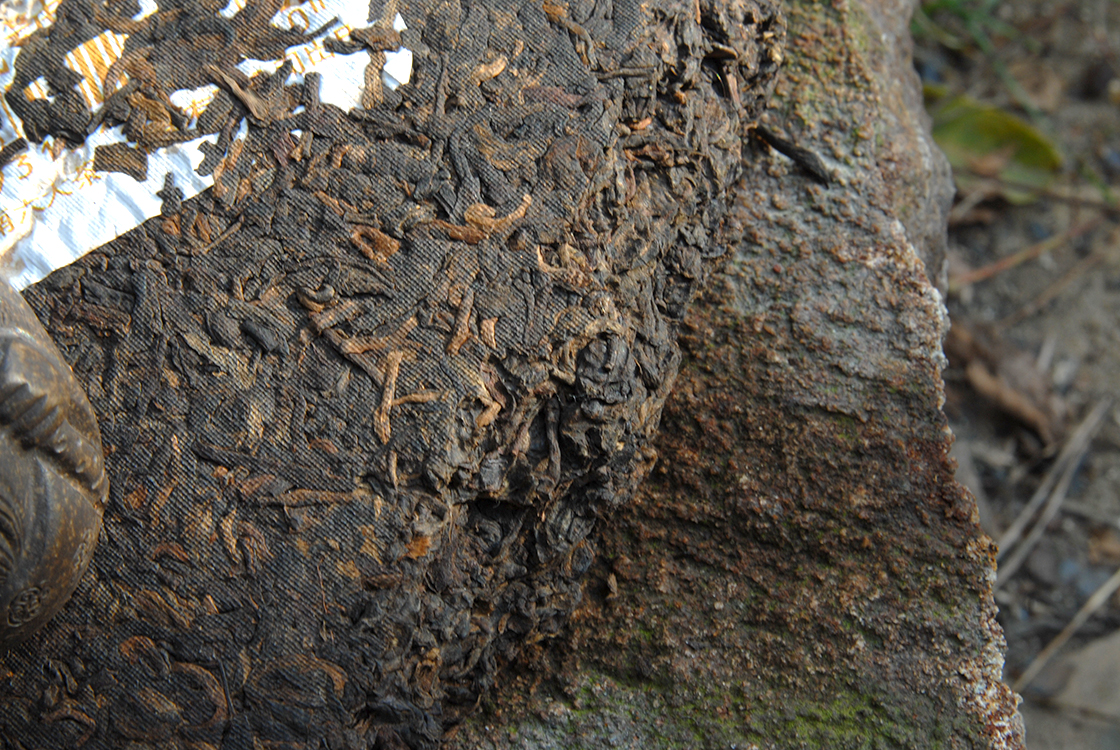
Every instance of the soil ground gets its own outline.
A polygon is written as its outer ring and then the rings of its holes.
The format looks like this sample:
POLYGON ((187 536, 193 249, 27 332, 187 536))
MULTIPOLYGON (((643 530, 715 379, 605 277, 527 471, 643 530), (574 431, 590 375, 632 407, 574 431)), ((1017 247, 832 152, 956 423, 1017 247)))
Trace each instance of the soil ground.
MULTIPOLYGON (((980 343, 971 355, 955 356, 950 345, 946 408, 957 439, 958 477, 978 495, 984 529, 997 540, 1011 527, 1054 464, 1074 429, 1095 404, 1120 394, 1120 212, 1115 209, 1120 191, 1120 4, 1112 0, 983 2, 925 3, 926 16, 915 21, 916 64, 923 79, 1021 116, 1058 148, 1064 160, 1060 173, 1045 195, 1024 205, 1012 205, 991 182, 983 192, 961 189, 951 218, 948 303, 955 333, 968 332, 980 343), (1049 251, 969 284, 965 275, 1053 238, 1049 251), (993 398, 981 396, 969 364, 978 355, 1002 378, 993 398), (1030 410, 999 408, 999 394, 1015 396, 1045 418, 1028 426, 1030 410)), ((1061 508, 1022 565, 1001 582, 996 597, 1008 642, 1005 678, 1014 684, 1038 655, 1069 623, 1120 566, 1120 411, 1113 402, 1073 473, 1061 508)), ((1120 747, 1120 712, 1115 709, 1117 689, 1101 677, 1120 673, 1120 649, 1100 640, 1120 629, 1120 600, 1114 592, 1084 623, 1038 675, 1022 688, 1028 745, 1033 750, 1120 747), (1090 660, 1076 656, 1101 643, 1090 660)))

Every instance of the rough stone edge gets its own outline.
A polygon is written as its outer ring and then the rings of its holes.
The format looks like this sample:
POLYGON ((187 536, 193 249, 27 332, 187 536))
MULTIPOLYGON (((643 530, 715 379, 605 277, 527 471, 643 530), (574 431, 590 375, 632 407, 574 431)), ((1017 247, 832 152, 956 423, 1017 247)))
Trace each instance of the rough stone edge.
MULTIPOLYGON (((905 113, 909 118, 907 126, 915 132, 921 167, 917 175, 928 174, 927 189, 919 194, 923 199, 908 221, 901 219, 910 245, 924 264, 942 320, 942 339, 948 331, 950 322, 943 298, 947 285, 947 218, 956 192, 949 161, 933 140, 931 129, 932 121, 925 109, 921 82, 913 63, 913 39, 910 33, 910 21, 921 0, 896 0, 873 9, 874 0, 854 0, 860 4, 868 21, 881 29, 880 37, 886 49, 884 71, 894 69, 899 75, 880 78, 886 85, 884 95, 897 98, 902 106, 883 108, 886 114, 905 113)), ((1025 746, 1025 728, 1019 710, 1008 718, 1005 709, 1008 699, 1017 705, 1022 701, 1003 681, 1005 638, 996 618, 998 610, 993 594, 996 572, 994 559, 987 580, 989 589, 982 604, 986 638, 984 650, 961 666, 969 671, 962 675, 975 689, 970 701, 973 712, 984 718, 992 733, 992 750, 1022 750, 1025 746)), ((955 488, 976 504, 968 490, 954 480, 955 488)), ((944 406, 944 384, 942 380, 939 407, 944 406)), ((955 470, 955 462, 946 455, 951 468, 955 470)), ((955 439, 949 430, 949 442, 955 439)))
POLYGON ((918 255, 925 265, 930 282, 943 294, 947 288, 947 220, 955 192, 949 162, 932 138, 931 129, 932 121, 925 109, 922 84, 913 64, 913 39, 909 31, 910 19, 921 0, 898 0, 872 8, 873 0, 857 0, 868 23, 879 30, 879 37, 884 47, 879 65, 884 72, 895 70, 897 75, 885 75, 879 80, 882 85, 881 98, 897 101, 897 105, 883 108, 884 115, 892 117, 913 134, 913 140, 918 146, 918 169, 911 171, 911 178, 905 181, 920 199, 915 207, 896 204, 900 219, 918 255))

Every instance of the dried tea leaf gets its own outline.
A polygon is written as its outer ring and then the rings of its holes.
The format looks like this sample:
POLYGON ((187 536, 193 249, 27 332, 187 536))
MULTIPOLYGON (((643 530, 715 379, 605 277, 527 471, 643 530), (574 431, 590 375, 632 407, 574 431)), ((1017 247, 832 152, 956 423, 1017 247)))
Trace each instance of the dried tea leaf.
MULTIPOLYGON (((410 26, 400 40, 416 53, 409 84, 369 99, 370 108, 347 113, 320 101, 316 76, 289 86, 285 68, 249 79, 236 71, 239 58, 273 59, 304 36, 270 26, 275 4, 250 2, 231 20, 212 4, 184 4, 132 29, 128 48, 158 75, 144 95, 146 125, 165 127, 160 93, 219 82, 222 90, 198 125, 218 136, 205 155, 215 188, 188 202, 165 198, 165 213, 27 292, 91 393, 99 415, 114 487, 91 584, 38 640, 5 662, 18 676, 0 688, 0 725, 34 747, 68 747, 65 729, 22 711, 58 690, 51 664, 81 659, 86 675, 68 700, 97 722, 107 747, 156 733, 200 744, 436 747, 524 647, 557 634, 582 596, 582 578, 594 557, 593 531, 630 497, 652 462, 651 440, 680 362, 677 328, 715 257, 708 245, 723 221, 744 154, 742 138, 773 84, 785 30, 773 1, 581 0, 548 8, 401 0, 394 4, 410 26), (194 667, 216 676, 232 702, 217 721, 213 683, 194 667), (98 316, 73 315, 75 296, 105 309, 98 316), (128 331, 105 332, 110 320, 128 320, 128 331)), ((40 33, 17 58, 17 76, 59 75, 69 36, 40 33)), ((62 0, 58 18, 97 20, 90 0, 62 0)), ((106 108, 106 125, 128 116, 123 108, 106 108)), ((34 116, 49 103, 13 105, 34 116)))

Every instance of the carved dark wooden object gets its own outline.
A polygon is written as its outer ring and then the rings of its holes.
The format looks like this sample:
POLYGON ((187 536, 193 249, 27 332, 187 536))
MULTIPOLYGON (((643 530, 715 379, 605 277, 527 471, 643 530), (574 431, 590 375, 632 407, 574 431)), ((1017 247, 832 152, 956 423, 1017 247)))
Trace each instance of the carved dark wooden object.
POLYGON ((86 397, 44 329, 21 296, 6 281, 0 280, 0 648, 5 649, 23 640, 41 626, 67 601, 89 563, 101 528, 102 510, 108 487, 95 415, 86 397))

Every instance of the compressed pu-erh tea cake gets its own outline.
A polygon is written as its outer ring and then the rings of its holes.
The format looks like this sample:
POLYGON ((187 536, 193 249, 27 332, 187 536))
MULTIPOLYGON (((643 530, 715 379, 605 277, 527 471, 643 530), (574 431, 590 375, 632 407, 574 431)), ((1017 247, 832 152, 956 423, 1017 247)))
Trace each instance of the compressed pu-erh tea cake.
POLYGON ((249 78, 235 67, 245 59, 268 60, 321 31, 270 26, 280 2, 250 2, 236 14, 222 14, 226 2, 168 2, 139 22, 135 1, 62 0, 55 23, 24 45, 7 100, 30 136, 77 144, 98 126, 121 126, 131 144, 98 149, 95 167, 143 177, 151 151, 212 132, 199 173, 213 175, 214 188, 188 201, 170 178, 160 192, 163 213, 25 292, 86 391, 100 421, 110 489, 99 547, 73 599, 45 629, 0 660, 0 747, 167 748, 435 747, 524 646, 556 633, 580 599, 580 578, 594 557, 593 531, 629 496, 655 458, 649 443, 679 363, 674 329, 718 248, 713 240, 739 167, 741 139, 774 81, 784 31, 772 1, 400 2, 372 6, 369 25, 326 45, 341 53, 370 52, 361 107, 348 112, 321 101, 318 75, 291 82, 289 65, 249 78), (65 55, 107 29, 129 35, 117 68, 129 74, 95 114, 75 95, 65 55), (403 46, 415 54, 411 81, 395 89, 379 77, 385 52, 403 46), (194 122, 168 96, 212 82, 219 93, 194 122), (54 95, 30 101, 17 92, 41 77, 54 95), (408 30, 391 29, 398 12, 408 30))

